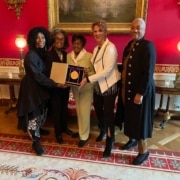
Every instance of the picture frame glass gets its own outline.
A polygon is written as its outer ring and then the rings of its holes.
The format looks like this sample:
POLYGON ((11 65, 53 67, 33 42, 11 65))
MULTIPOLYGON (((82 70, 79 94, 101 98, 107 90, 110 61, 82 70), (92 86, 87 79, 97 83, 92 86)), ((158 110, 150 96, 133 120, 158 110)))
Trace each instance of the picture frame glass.
POLYGON ((63 29, 68 32, 84 32, 88 33, 91 32, 91 23, 101 19, 106 21, 108 26, 108 30, 112 33, 129 33, 131 23, 134 18, 138 17, 142 18, 146 21, 147 12, 148 0, 93 0, 89 1, 85 0, 48 0, 48 13, 49 29, 51 30, 57 28, 63 29))

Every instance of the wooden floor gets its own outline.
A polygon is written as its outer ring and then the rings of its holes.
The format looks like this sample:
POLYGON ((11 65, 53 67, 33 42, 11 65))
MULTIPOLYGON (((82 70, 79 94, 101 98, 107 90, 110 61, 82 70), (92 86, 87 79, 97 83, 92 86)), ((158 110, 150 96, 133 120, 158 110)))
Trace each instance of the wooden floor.
MULTIPOLYGON (((180 120, 170 120, 164 129, 159 128, 159 125, 162 120, 162 117, 157 117, 154 119, 154 123, 153 138, 149 139, 148 140, 148 147, 152 149, 158 149, 174 151, 180 151, 180 120)), ((15 134, 20 135, 20 134, 24 135, 25 133, 17 129, 17 124, 16 109, 14 109, 7 114, 4 112, 9 108, 6 106, 0 106, 0 133, 15 134)), ((96 120, 93 116, 91 119, 91 130, 90 137, 89 141, 95 141, 96 138, 99 133, 99 132, 98 128, 96 124, 96 120)), ((120 131, 116 126, 116 143, 123 144, 128 140, 126 136, 123 133, 123 131, 120 131)), ((78 131, 77 126, 77 121, 75 116, 70 116, 68 119, 68 124, 70 129, 77 132, 78 131)), ((50 135, 47 135, 54 138, 54 133, 52 124, 51 120, 47 120, 47 121, 44 126, 44 127, 50 131, 50 135)), ((71 137, 65 134, 63 134, 64 141, 65 140, 71 138, 71 137)), ((78 141, 78 138, 73 140, 78 141)))

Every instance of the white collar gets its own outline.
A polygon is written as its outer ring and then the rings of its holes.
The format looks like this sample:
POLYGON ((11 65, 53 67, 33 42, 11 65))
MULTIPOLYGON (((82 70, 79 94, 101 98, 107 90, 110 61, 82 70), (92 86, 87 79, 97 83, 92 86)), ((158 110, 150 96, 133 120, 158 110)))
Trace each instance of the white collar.
POLYGON ((78 61, 81 60, 84 55, 87 51, 83 48, 80 52, 76 58, 75 59, 75 55, 74 51, 71 51, 70 55, 73 60, 75 63, 76 65, 78 61))

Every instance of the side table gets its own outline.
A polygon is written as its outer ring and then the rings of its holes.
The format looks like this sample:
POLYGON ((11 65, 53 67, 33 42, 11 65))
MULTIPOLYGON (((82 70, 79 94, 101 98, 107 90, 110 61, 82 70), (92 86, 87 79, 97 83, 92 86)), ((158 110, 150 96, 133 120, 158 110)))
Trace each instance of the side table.
POLYGON ((7 109, 5 113, 8 114, 10 111, 14 106, 15 103, 16 105, 17 98, 16 100, 14 89, 14 85, 20 85, 21 81, 21 78, 20 78, 18 73, 12 73, 4 72, 0 72, 0 84, 5 84, 9 86, 9 90, 10 98, 8 111, 7 109))
POLYGON ((159 107, 157 111, 157 114, 163 114, 163 120, 160 124, 159 126, 163 129, 168 122, 171 118, 171 115, 169 111, 169 107, 172 94, 173 95, 180 95, 180 88, 170 87, 160 87, 156 86, 156 93, 161 95, 160 100, 159 107), (167 98, 166 109, 162 109, 163 99, 164 95, 167 95, 167 98))

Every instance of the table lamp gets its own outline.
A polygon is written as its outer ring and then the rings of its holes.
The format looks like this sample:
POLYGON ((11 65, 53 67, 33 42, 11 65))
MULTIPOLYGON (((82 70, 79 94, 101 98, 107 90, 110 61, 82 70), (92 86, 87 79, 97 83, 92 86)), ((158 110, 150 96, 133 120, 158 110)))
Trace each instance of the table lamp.
POLYGON ((26 41, 23 35, 17 35, 15 42, 16 46, 19 48, 20 56, 19 71, 19 77, 23 77, 25 73, 24 64, 23 53, 23 49, 26 45, 26 41))
POLYGON ((177 47, 178 51, 180 51, 180 42, 178 42, 177 47))
MULTIPOLYGON (((179 66, 179 70, 176 74, 176 78, 174 84, 176 88, 180 88, 180 64, 179 66)), ((177 47, 177 48, 180 53, 180 42, 178 42, 177 47)))

